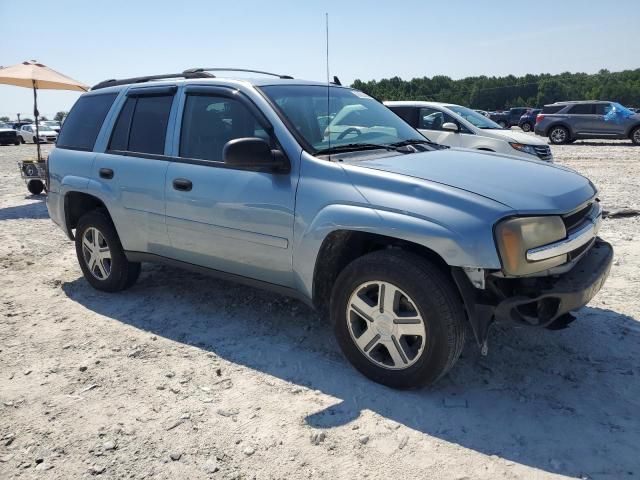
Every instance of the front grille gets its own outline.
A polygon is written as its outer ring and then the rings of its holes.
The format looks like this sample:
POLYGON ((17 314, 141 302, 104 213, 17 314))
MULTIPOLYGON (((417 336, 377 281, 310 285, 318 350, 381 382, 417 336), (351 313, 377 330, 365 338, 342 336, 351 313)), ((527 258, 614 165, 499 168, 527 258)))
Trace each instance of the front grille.
POLYGON ((592 211, 595 205, 592 201, 585 206, 572 213, 563 216, 563 220, 567 233, 567 234, 571 234, 573 231, 582 226, 583 223, 589 218, 592 211))
POLYGON ((543 160, 549 160, 552 156, 550 147, 548 145, 544 145, 542 146, 535 146, 534 148, 538 157, 543 160))
POLYGON ((47 141, 52 141, 52 142, 56 140, 56 137, 54 136, 48 136, 46 137, 47 141))

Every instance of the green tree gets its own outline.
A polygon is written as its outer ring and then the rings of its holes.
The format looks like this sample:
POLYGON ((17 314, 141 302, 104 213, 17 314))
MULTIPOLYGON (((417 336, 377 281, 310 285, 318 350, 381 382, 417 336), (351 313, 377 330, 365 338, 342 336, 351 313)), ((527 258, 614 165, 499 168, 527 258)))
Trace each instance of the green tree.
POLYGON ((67 115, 69 113, 64 111, 60 111, 55 114, 54 119, 55 121, 62 122, 67 115))
POLYGON ((0 122, 9 122, 10 120, 10 118, 6 116, 2 116, 1 118, 0 116, 0 122))

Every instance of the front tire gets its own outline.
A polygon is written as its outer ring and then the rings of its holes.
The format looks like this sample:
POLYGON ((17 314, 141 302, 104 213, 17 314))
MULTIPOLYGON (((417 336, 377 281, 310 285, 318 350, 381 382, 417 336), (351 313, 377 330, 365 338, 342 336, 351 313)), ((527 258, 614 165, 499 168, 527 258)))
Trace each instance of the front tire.
POLYGON ((555 145, 559 145, 568 143, 570 139, 570 135, 568 129, 562 126, 554 126, 549 131, 548 137, 551 143, 555 145))
POLYGON ((632 143, 636 145, 640 145, 640 126, 638 127, 637 127, 631 132, 630 136, 632 143))
POLYGON ((531 124, 527 122, 526 122, 521 125, 521 129, 525 132, 529 132, 532 131, 533 128, 531 124))
POLYGON ((140 273, 140 263, 128 261, 125 254, 117 233, 113 224, 104 211, 96 210, 83 215, 80 219, 76 228, 75 239, 77 258, 85 278, 95 289, 108 292, 114 292, 123 290, 132 286, 138 278, 140 273))
POLYGON ((433 263, 417 255, 402 251, 383 250, 367 254, 350 263, 339 275, 334 285, 331 298, 331 316, 337 340, 344 354, 357 370, 372 380, 393 388, 414 388, 433 383, 447 373, 456 362, 464 346, 465 334, 465 313, 457 290, 450 278, 433 263))
POLYGON ((501 120, 497 122, 500 127, 505 128, 507 128, 507 123, 505 121, 501 120))

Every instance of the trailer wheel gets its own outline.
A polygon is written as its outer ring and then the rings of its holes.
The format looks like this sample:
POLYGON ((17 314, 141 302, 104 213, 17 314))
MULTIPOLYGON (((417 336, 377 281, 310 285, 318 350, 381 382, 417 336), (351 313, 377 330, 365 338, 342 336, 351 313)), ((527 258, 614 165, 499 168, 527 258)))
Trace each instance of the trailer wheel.
POLYGON ((30 193, 34 195, 38 195, 42 193, 44 189, 44 185, 42 181, 38 180, 30 180, 27 185, 27 187, 30 193))

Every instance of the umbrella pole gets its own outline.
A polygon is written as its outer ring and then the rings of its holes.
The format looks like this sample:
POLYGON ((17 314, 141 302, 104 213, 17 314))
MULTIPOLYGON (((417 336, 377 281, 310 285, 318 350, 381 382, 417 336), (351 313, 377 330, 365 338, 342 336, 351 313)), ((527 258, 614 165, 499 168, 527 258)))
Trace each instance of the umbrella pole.
POLYGON ((41 152, 39 132, 39 127, 38 118, 39 114, 37 106, 37 92, 35 79, 31 82, 33 83, 34 103, 34 111, 36 131, 36 138, 37 152, 38 162, 41 162, 41 152))

